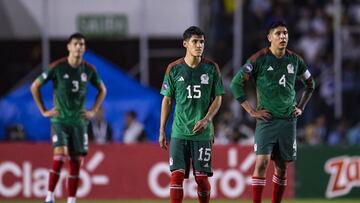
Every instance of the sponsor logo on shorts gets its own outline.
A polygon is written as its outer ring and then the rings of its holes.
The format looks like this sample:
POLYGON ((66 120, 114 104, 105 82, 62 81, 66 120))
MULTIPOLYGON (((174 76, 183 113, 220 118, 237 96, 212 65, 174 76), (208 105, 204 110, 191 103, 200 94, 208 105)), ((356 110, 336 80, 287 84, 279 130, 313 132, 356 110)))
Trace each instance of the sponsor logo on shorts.
POLYGON ((173 164, 173 158, 171 156, 169 160, 169 165, 172 166, 173 164))
POLYGON ((58 137, 55 133, 52 137, 52 140, 54 143, 58 141, 58 137))

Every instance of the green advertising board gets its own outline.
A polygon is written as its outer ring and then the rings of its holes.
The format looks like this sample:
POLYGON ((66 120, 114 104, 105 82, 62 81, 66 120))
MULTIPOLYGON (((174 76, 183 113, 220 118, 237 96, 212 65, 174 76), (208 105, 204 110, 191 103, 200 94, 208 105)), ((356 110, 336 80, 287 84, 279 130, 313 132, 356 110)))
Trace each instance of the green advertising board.
POLYGON ((128 20, 126 15, 120 14, 82 14, 77 17, 77 27, 78 31, 91 38, 117 38, 122 37, 127 35, 128 31, 128 20))
POLYGON ((360 146, 354 147, 326 146, 299 146, 298 153, 298 158, 295 164, 296 168, 295 173, 295 196, 298 198, 326 198, 330 199, 337 198, 360 198, 360 146))

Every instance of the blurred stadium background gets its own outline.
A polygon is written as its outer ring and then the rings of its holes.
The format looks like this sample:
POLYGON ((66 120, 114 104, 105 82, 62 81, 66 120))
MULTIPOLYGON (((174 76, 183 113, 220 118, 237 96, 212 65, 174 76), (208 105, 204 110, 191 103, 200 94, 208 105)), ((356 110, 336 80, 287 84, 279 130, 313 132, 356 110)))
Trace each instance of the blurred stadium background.
MULTIPOLYGON (((78 31, 86 35, 88 51, 85 55, 85 59, 96 66, 108 88, 108 95, 104 103, 104 115, 112 129, 112 142, 107 144, 92 143, 91 150, 81 174, 82 182, 79 191, 80 199, 94 200, 99 199, 128 200, 152 202, 145 199, 168 199, 168 181, 167 152, 161 151, 156 144, 160 113, 160 96, 159 91, 167 64, 184 55, 181 38, 182 32, 191 25, 199 25, 206 33, 206 55, 219 63, 226 89, 233 75, 253 52, 267 45, 266 36, 266 27, 273 19, 283 19, 288 23, 290 34, 289 48, 303 56, 316 80, 316 90, 298 125, 298 161, 290 168, 289 185, 286 194, 287 200, 307 198, 323 199, 330 202, 360 202, 360 107, 360 1, 355 0, 153 0, 9 0, 0 0, 0 82, 0 202, 14 200, 20 201, 42 199, 46 192, 47 169, 51 159, 49 132, 50 124, 48 120, 41 117, 29 92, 30 84, 51 61, 66 55, 66 40, 69 35, 78 31), (124 144, 125 113, 134 110, 145 127, 146 137, 136 144, 124 144)), ((250 187, 249 182, 254 162, 252 143, 255 121, 248 117, 227 90, 222 107, 214 122, 216 129, 213 188, 212 194, 214 199, 250 199, 250 187)), ((185 185, 187 199, 195 198, 194 180, 190 179, 185 185)), ((51 83, 42 90, 47 107, 51 105, 51 83)), ((57 191, 57 199, 65 199, 63 182, 57 191)), ((270 186, 264 195, 269 198, 271 193, 270 186)), ((94 89, 90 89, 88 97, 94 97, 94 89)))

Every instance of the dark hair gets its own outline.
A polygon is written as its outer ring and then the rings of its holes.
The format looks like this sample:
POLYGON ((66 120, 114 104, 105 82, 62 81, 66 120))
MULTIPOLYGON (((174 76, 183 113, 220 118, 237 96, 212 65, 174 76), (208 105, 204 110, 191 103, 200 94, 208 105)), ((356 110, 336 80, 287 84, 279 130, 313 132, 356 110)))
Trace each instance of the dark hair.
POLYGON ((131 117, 135 119, 137 118, 137 113, 135 111, 131 110, 126 113, 126 114, 131 117))
POLYGON ((196 26, 192 26, 188 28, 184 31, 183 36, 183 40, 187 40, 190 39, 192 35, 203 36, 204 36, 204 32, 198 27, 196 26))
POLYGON ((73 40, 71 39, 84 39, 85 41, 85 36, 80 33, 75 33, 71 35, 68 39, 67 43, 69 43, 73 40))
POLYGON ((287 27, 287 25, 285 21, 281 20, 279 20, 271 22, 268 28, 268 32, 271 32, 271 30, 281 26, 282 27, 288 28, 287 27))

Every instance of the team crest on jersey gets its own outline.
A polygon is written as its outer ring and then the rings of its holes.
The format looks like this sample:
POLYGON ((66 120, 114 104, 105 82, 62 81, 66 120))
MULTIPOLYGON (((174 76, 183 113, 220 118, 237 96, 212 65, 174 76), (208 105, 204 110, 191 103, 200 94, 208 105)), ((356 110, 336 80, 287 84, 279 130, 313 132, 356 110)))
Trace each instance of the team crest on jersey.
POLYGON ((82 73, 81 76, 81 80, 82 82, 86 82, 87 80, 87 74, 86 73, 82 73))
POLYGON ((64 74, 63 78, 66 79, 70 78, 69 77, 69 75, 68 74, 64 74))
POLYGON ((294 67, 291 63, 287 65, 287 67, 288 73, 293 74, 294 74, 294 67))
POLYGON ((201 84, 209 84, 209 78, 208 74, 202 74, 200 78, 201 80, 201 84))

